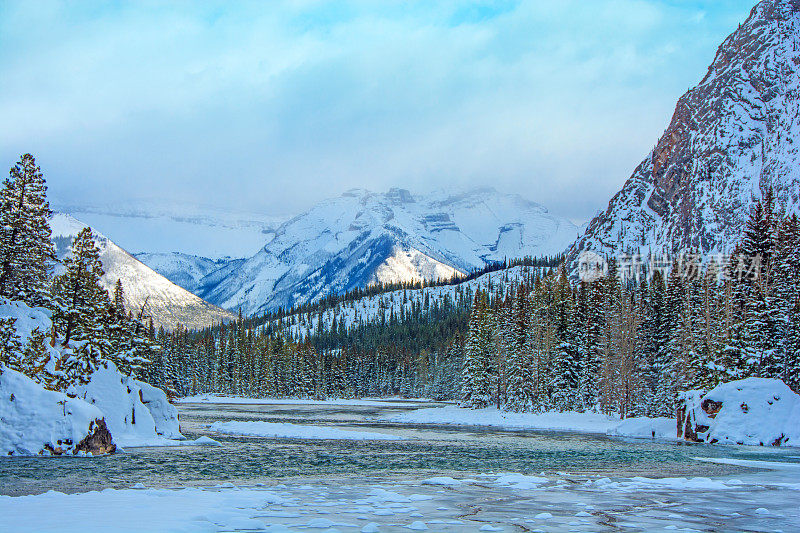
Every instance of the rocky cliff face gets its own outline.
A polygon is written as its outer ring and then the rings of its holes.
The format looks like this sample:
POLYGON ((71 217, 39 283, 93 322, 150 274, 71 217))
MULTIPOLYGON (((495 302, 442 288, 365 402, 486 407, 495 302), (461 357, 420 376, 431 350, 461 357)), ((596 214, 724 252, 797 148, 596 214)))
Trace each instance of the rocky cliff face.
POLYGON ((679 99, 669 126, 653 150, 640 164, 605 211, 594 218, 581 238, 571 247, 569 257, 574 260, 582 250, 594 250, 602 253, 675 252, 689 247, 706 253, 725 251, 738 241, 752 201, 771 185, 780 200, 795 210, 800 202, 800 78, 800 0, 764 0, 754 7, 745 23, 724 41, 703 80, 679 99))

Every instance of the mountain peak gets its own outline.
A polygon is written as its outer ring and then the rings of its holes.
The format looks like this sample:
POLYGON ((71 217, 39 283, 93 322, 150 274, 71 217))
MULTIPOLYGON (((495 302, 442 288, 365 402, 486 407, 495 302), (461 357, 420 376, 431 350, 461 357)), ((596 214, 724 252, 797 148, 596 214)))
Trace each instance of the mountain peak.
POLYGON ((393 204, 404 204, 413 203, 416 201, 412 195, 408 190, 399 188, 390 188, 386 194, 386 198, 393 204))
POLYGON ((764 0, 753 9, 748 19, 722 43, 703 82, 679 98, 670 124, 652 152, 642 161, 617 195, 610 201, 607 209, 592 220, 584 234, 571 249, 570 257, 574 259, 581 250, 591 249, 607 253, 632 253, 637 251, 674 252, 688 248, 704 252, 725 251, 738 241, 752 202, 767 187, 773 186, 778 199, 791 207, 800 204, 800 155, 798 151, 800 124, 800 0, 764 0))
MULTIPOLYGON (((332 293, 340 293, 372 283, 447 278, 511 257, 554 255, 562 252, 574 238, 577 228, 568 220, 551 215, 543 208, 516 195, 499 194, 492 188, 473 189, 453 196, 443 194, 417 195, 397 186, 380 195, 363 189, 353 189, 336 198, 324 201, 283 224, 259 253, 230 267, 224 266, 204 276, 193 288, 200 297, 228 309, 242 308, 246 313, 261 312, 311 301, 332 293)), ((171 279, 180 279, 180 272, 170 272, 171 279)), ((157 269, 157 257, 147 257, 157 269)), ((196 261, 183 261, 201 270, 196 261)), ((179 266, 174 258, 163 263, 179 266)))

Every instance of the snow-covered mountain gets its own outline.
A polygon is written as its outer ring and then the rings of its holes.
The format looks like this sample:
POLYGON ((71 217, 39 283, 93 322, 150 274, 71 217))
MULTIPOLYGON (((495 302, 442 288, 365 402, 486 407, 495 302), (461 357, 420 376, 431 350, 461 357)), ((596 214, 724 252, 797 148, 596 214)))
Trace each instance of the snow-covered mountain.
POLYGON ((669 126, 653 150, 636 169, 605 211, 594 218, 581 238, 571 248, 569 257, 573 259, 583 250, 591 249, 608 253, 631 253, 639 249, 661 253, 690 248, 708 253, 725 251, 738 241, 754 197, 758 198, 767 187, 773 186, 780 200, 796 210, 800 199, 800 0, 763 0, 753 8, 748 19, 722 43, 707 73, 700 83, 680 98, 669 126))
POLYGON ((426 196, 415 196, 403 189, 392 189, 384 195, 358 189, 321 203, 277 228, 273 237, 256 255, 245 260, 229 262, 199 280, 188 272, 202 271, 201 263, 175 256, 166 261, 162 257, 141 256, 151 266, 177 282, 187 278, 195 293, 210 302, 228 309, 240 308, 249 314, 311 301, 330 293, 339 293, 375 282, 447 278, 508 258, 561 254, 577 235, 577 227, 569 221, 551 214, 542 206, 515 195, 501 194, 492 189, 478 189, 459 194, 437 193, 426 196))
POLYGON ((200 280, 212 273, 228 265, 241 263, 244 259, 210 259, 206 257, 177 252, 170 253, 142 253, 134 254, 134 257, 177 285, 191 292, 197 290, 200 280))
MULTIPOLYGON (((147 300, 147 313, 152 316, 155 323, 170 329, 180 324, 189 328, 200 327, 235 318, 233 314, 206 302, 200 298, 168 280, 141 262, 103 235, 93 230, 95 241, 99 248, 105 274, 101 282, 110 292, 118 279, 122 280, 125 296, 126 307, 137 312, 147 300)), ((69 215, 57 213, 51 218, 52 238, 56 246, 59 258, 63 258, 68 254, 72 240, 87 225, 69 215)))

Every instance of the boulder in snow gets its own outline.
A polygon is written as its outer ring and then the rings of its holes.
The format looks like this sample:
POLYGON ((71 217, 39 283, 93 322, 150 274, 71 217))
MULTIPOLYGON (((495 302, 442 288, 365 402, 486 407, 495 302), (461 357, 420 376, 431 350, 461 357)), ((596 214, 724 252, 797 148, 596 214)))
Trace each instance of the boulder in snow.
POLYGON ((786 384, 779 380, 759 378, 748 378, 719 385, 705 394, 695 390, 685 393, 678 410, 678 436, 690 441, 727 444, 790 446, 800 446, 800 396, 793 392, 786 384))

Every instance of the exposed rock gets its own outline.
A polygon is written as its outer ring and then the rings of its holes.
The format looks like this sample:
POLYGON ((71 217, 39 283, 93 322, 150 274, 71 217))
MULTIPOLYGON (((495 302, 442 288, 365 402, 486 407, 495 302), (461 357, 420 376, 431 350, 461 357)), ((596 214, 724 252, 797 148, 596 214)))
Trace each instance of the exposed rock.
POLYGON ((679 99, 669 126, 653 150, 635 170, 622 189, 610 202, 606 211, 597 215, 570 250, 568 258, 575 267, 581 251, 590 250, 611 254, 643 252, 674 253, 684 249, 698 250, 704 253, 728 251, 739 239, 753 199, 769 186, 774 187, 777 198, 795 209, 800 203, 800 64, 800 3, 796 0, 763 0, 753 8, 747 21, 724 41, 703 80, 679 99))
POLYGON ((76 451, 88 452, 94 455, 111 454, 116 451, 116 446, 113 442, 112 436, 107 427, 104 419, 95 419, 89 427, 90 434, 78 444, 76 451))

